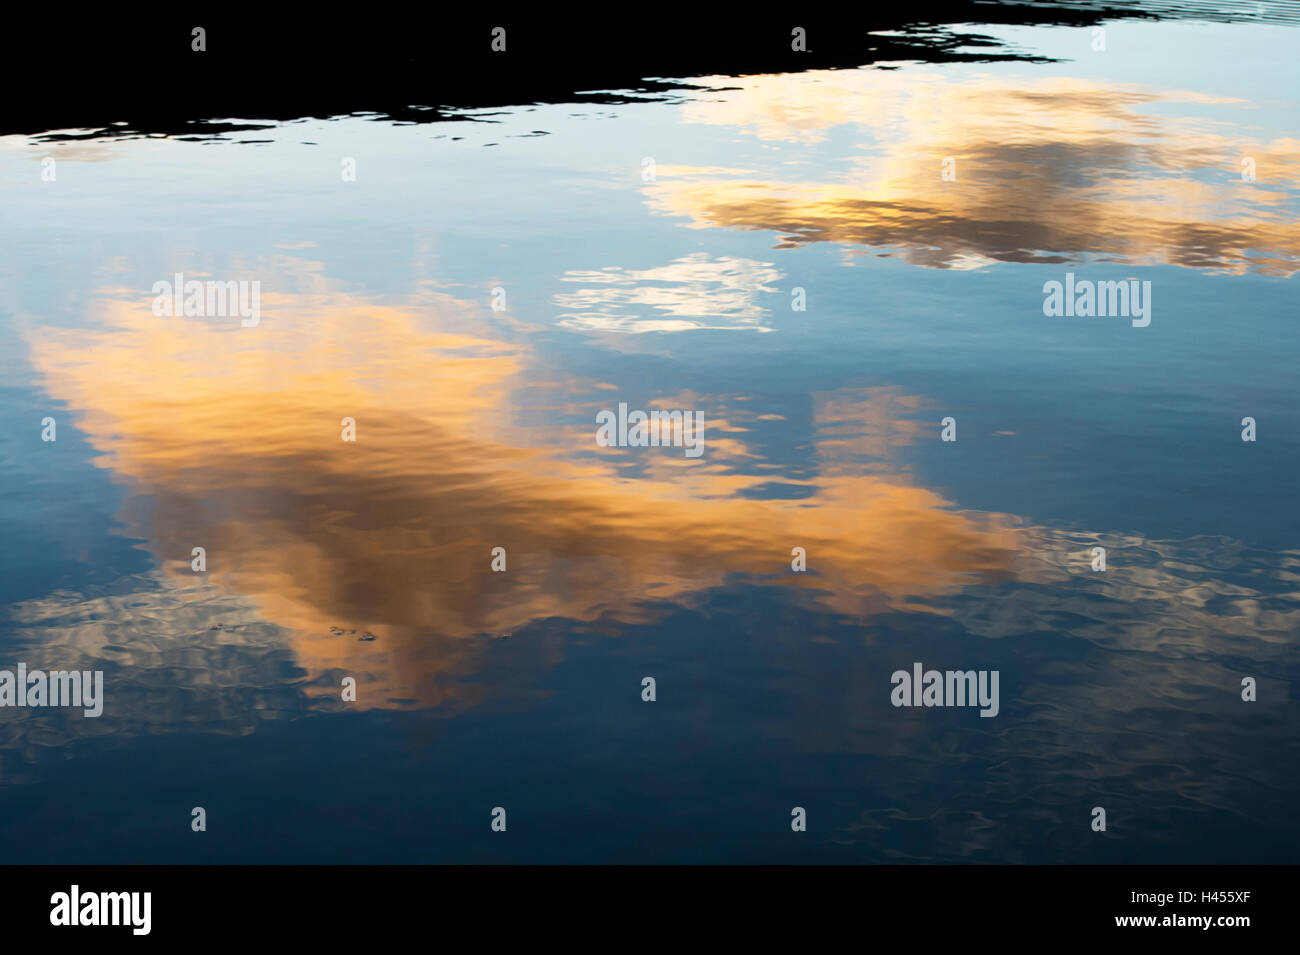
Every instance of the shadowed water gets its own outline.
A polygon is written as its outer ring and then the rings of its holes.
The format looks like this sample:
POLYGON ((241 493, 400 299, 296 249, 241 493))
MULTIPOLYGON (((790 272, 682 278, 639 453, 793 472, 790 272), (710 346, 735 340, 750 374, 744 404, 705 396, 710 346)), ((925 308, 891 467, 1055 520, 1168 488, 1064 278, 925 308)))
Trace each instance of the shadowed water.
POLYGON ((0 668, 104 670, 105 711, 0 707, 0 821, 11 862, 1298 862, 1300 551, 1297 542, 1296 264, 1300 253, 1300 144, 1294 22, 1278 15, 1240 22, 1107 20, 1104 52, 1088 26, 970 26, 1016 55, 968 61, 949 43, 937 62, 679 79, 671 95, 471 110, 415 124, 370 116, 296 120, 210 138, 0 137, 0 383, 6 423, 0 430, 0 668), (1000 672, 1000 712, 891 705, 891 675, 912 666, 1000 672), (596 414, 619 406, 703 411, 705 449, 599 446, 596 414), (1044 285, 1069 273, 1090 281, 1150 281, 1150 319, 1045 316, 1044 285), (260 282, 260 318, 156 315, 153 283, 186 278, 260 282), (508 809, 508 832, 488 828, 494 806, 508 809), (208 832, 190 831, 193 806, 207 809, 208 832), (807 808, 808 831, 790 831, 794 806, 807 808))

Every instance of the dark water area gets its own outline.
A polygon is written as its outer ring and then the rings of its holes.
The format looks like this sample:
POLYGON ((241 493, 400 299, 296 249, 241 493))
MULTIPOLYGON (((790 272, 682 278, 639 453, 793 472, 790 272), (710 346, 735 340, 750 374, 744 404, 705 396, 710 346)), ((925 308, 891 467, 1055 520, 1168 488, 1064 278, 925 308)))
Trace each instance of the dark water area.
MULTIPOLYGON (((69 35, 51 63, 80 65, 84 96, 21 98, 0 128, 0 828, 7 862, 1296 863, 1299 859, 1300 552, 1297 264, 1300 253, 1300 8, 1284 3, 920 4, 807 29, 807 53, 791 50, 791 25, 646 22, 639 44, 619 45, 601 23, 522 20, 493 53, 490 23, 423 15, 387 32, 215 21, 201 54, 178 19, 69 35), (4 694, 17 668, 102 673, 102 708, 19 705, 4 694), (897 685, 919 669, 998 675, 996 700, 932 706, 897 685), (660 447, 601 439, 602 420, 625 438, 628 409, 699 414, 703 429, 660 447), (186 300, 192 282, 229 284, 230 297, 186 300)), ((25 75, 50 44, 14 30, 5 75, 25 75)))

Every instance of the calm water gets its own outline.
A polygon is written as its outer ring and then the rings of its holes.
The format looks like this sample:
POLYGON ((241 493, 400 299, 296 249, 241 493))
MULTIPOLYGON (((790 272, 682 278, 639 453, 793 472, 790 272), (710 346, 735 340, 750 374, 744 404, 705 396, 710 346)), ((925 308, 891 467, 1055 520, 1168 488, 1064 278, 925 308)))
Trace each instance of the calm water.
POLYGON ((300 121, 214 139, 0 140, 0 476, 0 668, 103 670, 105 710, 0 708, 0 828, 5 861, 1298 862, 1300 772, 1297 325, 1296 265, 1300 250, 1299 30, 1286 24, 1110 23, 1105 52, 1094 52, 1089 29, 988 27, 1013 47, 1054 61, 930 65, 695 80, 698 89, 621 105, 549 105, 467 113, 471 120, 410 126, 363 117, 300 121), (891 674, 913 666, 1000 672, 1000 713, 891 705, 891 674), (703 411, 705 449, 599 447, 595 415, 619 406, 703 411), (261 319, 155 316, 153 286, 179 272, 190 278, 261 282, 261 319), (1150 319, 1045 317, 1043 285, 1070 272, 1082 280, 1151 282, 1150 319), (488 827, 495 806, 509 812, 505 835, 488 827), (790 831, 794 806, 807 809, 808 831, 790 831), (206 808, 207 832, 190 831, 194 806, 206 808), (507 571, 491 571, 492 548, 507 548, 507 571), (191 571, 193 547, 206 548, 207 573, 191 571), (1107 832, 1091 831, 1094 806, 1107 809, 1107 832))

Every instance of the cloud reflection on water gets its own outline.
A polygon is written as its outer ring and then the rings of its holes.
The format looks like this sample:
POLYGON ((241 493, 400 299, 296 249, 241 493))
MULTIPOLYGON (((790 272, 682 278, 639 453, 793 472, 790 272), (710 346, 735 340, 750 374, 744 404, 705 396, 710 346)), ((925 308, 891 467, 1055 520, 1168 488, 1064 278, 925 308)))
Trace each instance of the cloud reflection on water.
POLYGON ((725 96, 702 97, 681 106, 683 122, 736 128, 766 143, 818 144, 837 127, 855 128, 864 140, 844 171, 809 177, 799 163, 778 174, 661 167, 657 181, 643 188, 653 211, 689 219, 692 227, 771 231, 780 235, 779 249, 826 241, 899 252, 911 264, 932 268, 970 268, 997 262, 1071 263, 1085 257, 1143 265, 1169 264, 1218 272, 1293 275, 1300 256, 1300 228, 1295 214, 1300 173, 1300 140, 1290 137, 1264 138, 1249 124, 1251 103, 1185 91, 1159 91, 1082 79, 966 77, 862 70, 737 78, 725 96), (1241 161, 1248 156, 1255 164, 1257 182, 1243 182, 1241 161), (941 180, 942 162, 955 159, 956 181, 941 180))

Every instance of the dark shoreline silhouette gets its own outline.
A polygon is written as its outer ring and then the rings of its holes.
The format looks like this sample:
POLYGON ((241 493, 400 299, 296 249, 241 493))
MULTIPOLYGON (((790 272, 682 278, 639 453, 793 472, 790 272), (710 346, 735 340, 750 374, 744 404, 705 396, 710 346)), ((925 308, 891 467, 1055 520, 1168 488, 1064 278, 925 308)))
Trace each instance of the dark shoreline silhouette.
POLYGON ((0 42, 0 71, 11 94, 0 117, 0 134, 21 134, 57 140, 176 136, 204 138, 257 129, 269 123, 362 114, 407 124, 466 118, 457 111, 534 103, 618 103, 637 98, 670 96, 683 86, 672 79, 923 62, 1043 61, 1031 51, 1006 47, 971 24, 1088 26, 1119 18, 1189 18, 1297 23, 1300 13, 1275 3, 1139 2, 1068 0, 1046 3, 919 0, 909 4, 829 17, 795 10, 779 20, 767 14, 736 12, 666 16, 632 7, 620 13, 490 14, 401 13, 304 16, 170 13, 133 19, 79 14, 72 29, 47 17, 25 26, 12 25, 0 42), (807 30, 807 53, 791 50, 791 31, 796 25, 807 30), (191 50, 191 30, 198 25, 206 30, 206 52, 191 50), (506 28, 506 53, 492 51, 492 29, 506 28))

